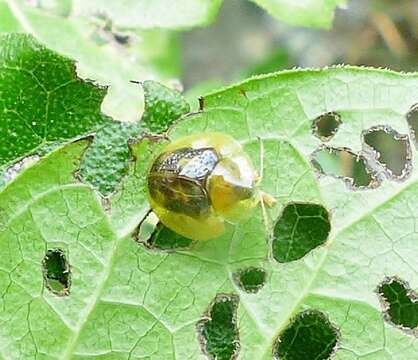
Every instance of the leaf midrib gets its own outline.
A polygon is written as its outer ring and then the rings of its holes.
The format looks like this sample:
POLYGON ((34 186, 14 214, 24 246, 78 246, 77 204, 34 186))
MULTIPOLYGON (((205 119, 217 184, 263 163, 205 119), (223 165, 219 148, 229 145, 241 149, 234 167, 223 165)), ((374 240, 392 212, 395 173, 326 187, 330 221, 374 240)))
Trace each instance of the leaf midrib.
POLYGON ((95 308, 100 298, 105 287, 106 283, 110 276, 112 272, 113 267, 115 260, 115 255, 117 252, 120 245, 124 239, 124 237, 118 237, 107 215, 104 213, 103 208, 99 202, 100 209, 102 210, 103 217, 105 220, 108 228, 111 232, 115 241, 107 262, 106 261, 107 266, 104 266, 105 270, 101 280, 95 291, 92 296, 91 301, 84 309, 83 313, 82 320, 77 327, 73 333, 73 336, 69 340, 66 348, 61 358, 63 360, 69 360, 72 358, 74 350, 77 345, 79 337, 85 325, 88 321, 90 316, 95 308))

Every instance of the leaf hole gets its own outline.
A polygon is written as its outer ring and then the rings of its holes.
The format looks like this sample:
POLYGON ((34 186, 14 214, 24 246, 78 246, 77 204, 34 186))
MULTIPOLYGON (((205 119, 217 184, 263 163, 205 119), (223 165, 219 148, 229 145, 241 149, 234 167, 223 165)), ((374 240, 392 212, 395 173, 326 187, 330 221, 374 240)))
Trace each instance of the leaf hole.
POLYGON ((411 173, 412 167, 412 154, 408 135, 404 135, 400 134, 388 126, 378 126, 370 128, 362 134, 364 145, 372 152, 372 156, 384 170, 388 177, 397 180, 403 180, 411 173))
POLYGON ((162 250, 171 251, 189 248, 193 244, 193 240, 190 239, 178 234, 165 226, 161 223, 158 223, 155 230, 151 236, 145 244, 150 248, 154 248, 162 250))
POLYGON ((326 242, 331 229, 330 216, 326 208, 319 204, 307 203, 289 203, 283 210, 276 223, 273 230, 272 249, 273 258, 280 263, 284 263, 298 260, 317 247, 326 242))
POLYGON ((383 306, 386 320, 392 324, 406 331, 415 330, 415 334, 418 329, 418 294, 411 289, 408 283, 397 277, 386 278, 378 287, 377 292, 383 306))
POLYGON ((147 248, 153 250, 160 250, 168 252, 173 252, 177 250, 183 250, 191 248, 195 244, 193 240, 180 235, 168 228, 159 221, 157 216, 152 211, 139 225, 134 237, 135 241, 143 245, 147 248))
POLYGON ((364 156, 353 152, 349 149, 345 148, 335 148, 324 146, 322 146, 313 153, 311 161, 312 165, 320 174, 330 176, 344 180, 350 189, 355 190, 370 188, 374 188, 378 186, 379 182, 376 176, 368 165, 364 156))
POLYGON ((312 123, 312 131, 314 135, 323 141, 329 141, 337 132, 342 122, 341 117, 338 113, 332 112, 328 112, 321 115, 314 119, 312 123))
POLYGON ((31 155, 24 158, 19 161, 14 163, 8 167, 5 168, 3 174, 5 183, 7 183, 13 180, 20 173, 27 168, 35 163, 40 160, 40 156, 36 154, 35 155, 31 155))
POLYGON ((208 359, 215 360, 232 360, 237 359, 240 350, 239 335, 236 318, 239 301, 238 295, 218 294, 209 307, 205 316, 197 325, 199 340, 203 353, 207 355, 208 359))
POLYGON ((418 103, 414 105, 413 105, 406 115, 407 122, 410 130, 411 138, 414 140, 416 148, 418 149, 418 137, 417 139, 418 133, 418 103))
POLYGON ((266 280, 266 276, 267 276, 266 272, 263 268, 257 267, 249 267, 240 270, 233 275, 234 280, 238 287, 248 293, 257 293, 264 285, 266 280))
POLYGON ((307 310, 298 314, 282 332, 277 339, 273 348, 273 355, 275 360, 306 360, 310 359, 321 360, 326 360, 331 358, 336 351, 339 338, 339 331, 327 318, 322 312, 315 310, 307 310))
POLYGON ((46 287, 54 294, 60 296, 64 296, 69 295, 70 288, 71 284, 71 277, 70 266, 66 256, 63 250, 59 249, 51 249, 46 252, 42 262, 44 281, 46 287))

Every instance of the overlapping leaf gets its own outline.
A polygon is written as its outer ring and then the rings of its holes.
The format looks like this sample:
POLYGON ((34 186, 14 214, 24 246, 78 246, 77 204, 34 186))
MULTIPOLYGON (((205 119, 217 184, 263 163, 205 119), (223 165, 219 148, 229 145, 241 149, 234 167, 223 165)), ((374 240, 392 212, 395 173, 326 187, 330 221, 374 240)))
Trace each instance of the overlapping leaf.
MULTIPOLYGON (((126 121, 137 121, 143 109, 140 89, 134 84, 129 80, 162 79, 168 79, 178 76, 177 45, 175 36, 163 31, 132 31, 119 34, 117 30, 113 31, 112 26, 104 20, 96 20, 73 17, 65 17, 57 15, 57 11, 53 12, 31 6, 28 2, 20 0, 0 0, 0 32, 15 32, 31 34, 39 41, 50 49, 77 61, 77 70, 80 76, 96 81, 103 85, 110 85, 109 93, 106 97, 103 106, 103 111, 117 120, 126 121)), ((61 0, 56 2, 57 7, 63 4, 61 0)))
POLYGON ((291 25, 312 27, 317 28, 330 28, 332 24, 336 7, 346 4, 347 0, 305 0, 301 1, 283 0, 251 0, 265 9, 274 17, 291 25))
POLYGON ((112 19, 118 26, 132 28, 138 27, 143 28, 153 28, 158 27, 174 29, 185 28, 206 24, 213 20, 223 0, 182 0, 174 2, 167 0, 159 0, 150 2, 146 0, 129 0, 122 3, 118 1, 95 0, 86 2, 82 0, 74 0, 74 13, 78 15, 93 15, 102 14, 112 19))
POLYGON ((100 88, 89 82, 82 81, 76 75, 74 62, 58 55, 42 46, 29 35, 1 35, 0 40, 0 130, 2 141, 0 145, 0 167, 32 152, 37 148, 48 143, 66 140, 90 133, 109 123, 110 119, 103 115, 100 110, 101 103, 106 93, 106 88, 100 88))
MULTIPOLYGON (((81 15, 105 15, 114 21, 120 27, 160 28, 181 29, 205 25, 213 21, 222 3, 222 0, 201 0, 197 1, 183 0, 174 2, 167 0, 154 0, 150 2, 146 0, 131 0, 122 2, 102 0, 93 0, 89 1, 79 0, 74 0, 74 14, 81 15)), ((305 0, 301 1, 281 0, 251 0, 265 9, 274 17, 291 25, 325 28, 330 28, 334 14, 336 6, 345 4, 345 0, 305 0)))

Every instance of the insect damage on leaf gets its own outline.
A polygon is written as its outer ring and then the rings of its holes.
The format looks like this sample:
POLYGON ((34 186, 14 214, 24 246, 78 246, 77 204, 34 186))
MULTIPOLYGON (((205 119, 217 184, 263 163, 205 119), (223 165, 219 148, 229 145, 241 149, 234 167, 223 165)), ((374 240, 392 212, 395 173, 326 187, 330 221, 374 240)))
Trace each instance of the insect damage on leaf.
POLYGON ((349 149, 345 148, 337 148, 322 146, 312 154, 311 162, 314 168, 322 175, 329 175, 344 180, 349 188, 355 190, 369 188, 374 188, 378 186, 379 182, 375 175, 370 168, 364 156, 353 152, 349 149))
POLYGON ((316 310, 308 310, 298 314, 282 332, 277 339, 273 349, 274 360, 328 360, 335 353, 339 337, 339 332, 335 326, 331 323, 324 314, 316 310))
POLYGON ((170 251, 174 251, 178 249, 183 249, 188 248, 193 244, 193 240, 180 235, 171 230, 165 226, 161 223, 158 223, 154 231, 149 239, 145 243, 146 246, 150 248, 170 251))
POLYGON ((418 104, 414 104, 408 112, 406 116, 407 122, 410 130, 411 136, 415 143, 416 148, 418 148, 418 104))
POLYGON ((338 113, 334 112, 329 112, 319 116, 313 120, 312 125, 312 130, 314 135, 323 141, 329 141, 337 132, 342 122, 341 117, 338 113))
POLYGON ((257 293, 264 285, 266 281, 266 276, 267 276, 266 272, 263 268, 255 267, 249 267, 240 270, 234 274, 233 278, 235 283, 243 290, 248 293, 257 293))
POLYGON ((240 347, 236 316, 239 300, 238 296, 234 295, 218 294, 209 308, 207 314, 197 325, 199 340, 203 353, 207 354, 209 359, 226 360, 232 360, 237 359, 239 353, 240 347))
POLYGON ((392 277, 384 280, 377 288, 377 292, 384 308, 385 316, 386 320, 395 325, 400 327, 403 330, 418 330, 418 297, 417 293, 411 290, 409 284, 397 277, 392 277))
MULTIPOLYGON (((361 207, 369 195, 342 191, 344 199, 334 198, 333 189, 317 182, 304 155, 313 151, 318 141, 307 128, 310 117, 303 111, 299 114, 293 100, 294 88, 298 89, 297 103, 316 114, 320 114, 324 96, 317 94, 317 83, 324 82, 340 108, 346 106, 355 110, 369 106, 371 112, 388 104, 386 94, 391 94, 404 109, 411 105, 411 99, 401 97, 406 93, 403 76, 348 68, 277 75, 247 82, 249 98, 243 106, 231 92, 207 97, 206 110, 184 122, 177 123, 172 138, 179 138, 191 132, 218 130, 223 126, 246 146, 251 157, 257 159, 256 137, 271 136, 266 141, 264 186, 274 191, 281 204, 296 201, 313 201, 333 209, 333 242, 327 243, 327 249, 296 263, 275 265, 268 271, 275 278, 256 295, 241 294, 239 339, 233 304, 233 295, 225 295, 224 311, 217 311, 216 300, 211 304, 199 330, 203 350, 209 358, 227 359, 239 356, 245 359, 272 358, 272 336, 282 335, 274 348, 277 359, 306 359, 306 352, 301 353, 291 346, 280 350, 280 344, 287 344, 282 327, 299 307, 305 308, 318 288, 331 289, 321 301, 331 319, 339 319, 338 325, 346 318, 341 346, 362 354, 369 354, 370 349, 381 349, 381 354, 396 353, 403 359, 415 359, 408 336, 395 330, 357 340, 356 316, 346 308, 359 297, 365 301, 364 316, 374 329, 381 328, 382 322, 370 298, 369 282, 346 276, 349 270, 366 280, 369 273, 377 274, 413 265, 413 257, 402 259, 391 254, 392 242, 376 230, 375 222, 387 214, 382 221, 389 234, 414 233, 414 187, 404 183, 401 190, 396 184, 386 192, 373 192, 376 198, 371 207, 361 207), (287 119, 299 119, 306 125, 299 128, 301 137, 291 138, 295 152, 288 152, 287 140, 282 138, 287 119), (381 96, 369 100, 358 96, 370 82, 381 96), (376 251, 379 247, 385 254, 385 264, 377 263, 376 251), (412 213, 398 218, 405 204, 411 205, 412 213), (258 121, 264 114, 271 120, 270 124, 258 121), (348 306, 332 306, 342 298, 348 306), (342 85, 341 77, 350 79, 350 86, 342 85), (278 104, 279 94, 285 94, 285 102, 278 104), (254 103, 255 97, 264 104, 254 103), (281 350, 290 355, 279 355, 281 350), (388 341, 383 345, 384 335, 388 341)), ((74 156, 68 156, 68 161, 49 167, 33 176, 27 171, 13 181, 19 186, 5 194, 0 207, 8 209, 16 202, 16 210, 27 209, 11 230, 17 233, 24 227, 32 230, 30 236, 21 237, 18 241, 4 231, 3 268, 10 272, 20 259, 14 259, 13 253, 19 253, 17 245, 21 242, 26 255, 33 250, 32 233, 38 232, 37 243, 43 247, 46 235, 53 242, 59 232, 67 237, 73 273, 77 269, 77 279, 73 276, 72 295, 64 299, 52 299, 54 308, 44 301, 39 311, 32 306, 30 315, 42 319, 42 324, 59 324, 63 331, 33 331, 34 337, 26 336, 27 344, 35 349, 48 348, 45 356, 72 358, 86 354, 110 354, 117 347, 117 356, 145 358, 157 354, 163 357, 199 358, 199 344, 196 338, 196 314, 201 314, 208 304, 207 296, 231 287, 229 274, 221 264, 241 264, 248 259, 264 259, 268 252, 263 237, 265 233, 259 218, 252 218, 224 236, 225 241, 201 243, 186 254, 160 254, 139 248, 128 236, 148 209, 145 193, 146 174, 155 153, 138 147, 135 164, 121 187, 123 195, 112 196, 112 211, 121 209, 111 224, 92 190, 82 184, 73 184, 74 156), (45 182, 41 189, 29 192, 23 202, 19 197, 39 179, 45 182), (65 318, 84 325, 75 333, 66 327, 65 318), (73 250, 84 243, 94 254, 82 249, 76 257, 73 250), (63 178, 61 168, 68 169, 69 187, 63 178), (49 182, 50 174, 55 168, 57 173, 49 182), (76 244, 72 239, 82 230, 76 244), (174 337, 169 329, 178 329, 174 337), (8 252, 8 244, 15 245, 12 250, 8 252), (35 215, 33 224, 27 222, 35 215), (50 224, 60 224, 57 229, 50 224)), ((334 349, 332 325, 326 326, 327 320, 320 316, 318 322, 298 322, 305 331, 301 348, 310 350, 319 359, 334 349), (329 340, 326 346, 317 342, 311 332, 329 340)), ((5 322, 4 337, 8 344, 16 338, 15 325, 5 322)), ((11 299, 20 299, 21 289, 10 287, 6 299, 12 309, 11 299)), ((29 333, 32 318, 22 322, 21 337, 29 333)), ((15 359, 26 355, 17 349, 15 359)), ((28 296, 23 305, 31 304, 32 297, 28 296)), ((409 76, 407 82, 416 84, 415 78, 409 76)), ((294 338, 300 340, 299 332, 293 332, 294 338)), ((364 333, 362 322, 358 328, 364 333)), ((414 248, 404 247, 405 252, 414 248)), ((39 271, 39 259, 35 264, 39 271)))
POLYGON ((99 130, 95 135, 93 142, 84 155, 80 170, 80 174, 84 181, 91 184, 98 189, 101 194, 107 196, 115 191, 127 172, 130 155, 128 144, 129 140, 141 135, 145 132, 160 133, 166 131, 171 124, 181 116, 189 111, 189 105, 180 93, 154 81, 146 81, 143 83, 145 102, 145 111, 139 123, 113 122, 99 130))
POLYGON ((375 126, 363 132, 363 141, 368 150, 372 151, 372 157, 382 166, 388 177, 397 180, 404 180, 411 174, 412 168, 412 154, 408 135, 400 134, 389 126, 375 126))
POLYGON ((272 243, 272 255, 275 260, 282 263, 298 260, 317 247, 326 242, 331 229, 330 216, 327 210, 322 205, 309 203, 291 203, 286 205, 282 213, 279 217, 274 227, 272 243))
POLYGON ((68 262, 67 258, 63 250, 59 249, 51 249, 47 251, 47 252, 42 262, 43 270, 44 282, 46 287, 53 293, 59 296, 69 295, 71 280, 70 266, 68 262))
POLYGON ((40 159, 40 156, 36 154, 37 155, 33 155, 25 157, 19 161, 10 166, 5 169, 2 175, 4 176, 4 182, 6 183, 10 181, 15 178, 18 174, 26 168, 33 164, 40 159))

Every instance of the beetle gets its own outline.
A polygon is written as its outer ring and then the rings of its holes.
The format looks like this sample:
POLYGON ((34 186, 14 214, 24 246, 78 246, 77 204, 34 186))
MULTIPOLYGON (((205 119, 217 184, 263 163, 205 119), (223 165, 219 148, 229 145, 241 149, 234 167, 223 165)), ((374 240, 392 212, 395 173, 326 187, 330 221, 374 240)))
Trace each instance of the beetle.
POLYGON ((152 164, 147 177, 148 197, 152 209, 164 225, 181 235, 194 240, 206 240, 218 237, 225 231, 225 222, 236 223, 252 208, 256 206, 260 201, 266 201, 270 206, 275 200, 258 190, 260 179, 252 164, 250 159, 238 142, 230 136, 219 132, 209 132, 196 134, 184 137, 170 143, 161 151, 152 164))

